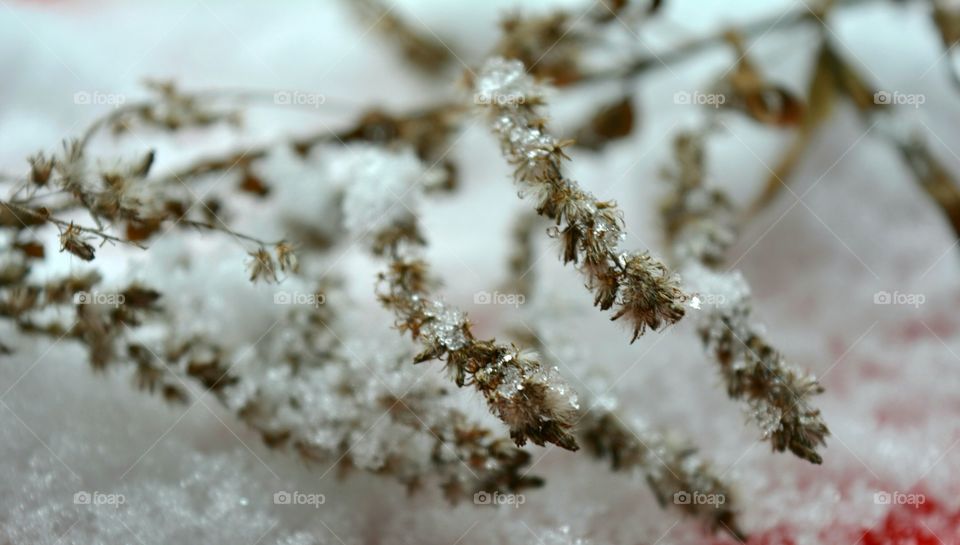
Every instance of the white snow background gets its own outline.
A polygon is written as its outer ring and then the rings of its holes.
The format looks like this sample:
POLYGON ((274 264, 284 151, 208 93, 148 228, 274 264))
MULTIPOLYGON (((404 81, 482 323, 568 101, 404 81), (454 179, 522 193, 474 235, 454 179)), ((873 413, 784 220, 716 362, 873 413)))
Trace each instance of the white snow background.
MULTIPOLYGON (((960 509, 960 316, 960 251, 949 228, 887 142, 860 124, 851 105, 841 104, 798 168, 787 191, 748 227, 730 257, 754 289, 758 316, 789 359, 821 376, 827 392, 815 400, 832 430, 821 467, 770 450, 735 402, 729 401, 689 322, 628 344, 628 333, 594 309, 576 271, 561 265, 545 235, 538 240, 542 306, 567 309, 546 336, 564 344, 561 371, 574 388, 586 388, 590 377, 602 375, 622 398, 624 414, 692 437, 723 476, 735 483, 746 531, 768 537, 779 527, 800 543, 854 543, 891 508, 873 501, 876 491, 921 491, 949 513, 960 509), (923 294, 920 307, 873 304, 878 291, 923 294)), ((0 336, 18 351, 0 361, 0 544, 130 544, 495 543, 702 543, 706 538, 697 524, 659 507, 641 478, 625 478, 583 454, 533 446, 534 472, 548 481, 519 507, 449 506, 431 486, 412 496, 392 480, 355 472, 345 478, 266 447, 211 396, 179 408, 135 390, 123 372, 95 377, 78 345, 21 338, 5 323, 0 336), (320 508, 273 504, 273 493, 283 490, 325 495, 320 508), (75 504, 78 490, 123 495, 122 506, 75 504)), ((407 66, 386 42, 333 0, 274 2, 219 0, 30 2, 0 0, 0 172, 23 174, 27 156, 77 134, 110 106, 75 104, 77 91, 143 98, 142 78, 173 78, 185 89, 301 90, 323 94, 326 103, 314 109, 251 106, 243 129, 215 128, 175 136, 153 133, 97 141, 97 154, 120 157, 156 147, 159 168, 172 168, 209 153, 345 125, 371 104, 406 110, 458 95, 453 77, 431 82, 407 66)), ((469 312, 483 334, 493 335, 535 310, 474 305, 474 293, 494 289, 505 279, 510 221, 523 208, 495 142, 478 117, 450 150, 462 175, 460 191, 423 207, 430 261, 446 282, 444 297, 469 312)), ((705 88, 729 66, 734 54, 718 49, 642 77, 636 89, 639 131, 599 153, 574 150, 569 173, 599 197, 615 199, 625 209, 629 248, 662 250, 656 203, 664 188, 657 171, 669 160, 671 135, 703 118, 696 107, 674 104, 674 93, 705 88)), ((904 121, 922 131, 951 172, 960 173, 957 124, 960 93, 947 80, 941 44, 924 5, 849 7, 831 19, 831 39, 880 89, 925 95, 923 106, 903 111, 904 121)), ((225 236, 173 233, 144 253, 105 246, 96 262, 111 281, 139 277, 171 296, 165 304, 195 305, 192 326, 248 346, 269 328, 277 312, 268 290, 248 284, 244 249, 225 236), (172 267, 178 258, 194 261, 189 271, 172 267)), ((623 59, 739 23, 804 7, 800 2, 667 0, 662 18, 633 37, 624 31, 623 59)), ((724 117, 729 130, 710 141, 710 177, 744 203, 760 188, 791 136, 732 114, 724 117)), ((515 2, 397 1, 396 12, 451 42, 463 62, 476 68, 496 41, 498 20, 515 2)), ((271 210, 241 203, 231 217, 239 231, 280 232, 269 216, 278 211, 323 222, 323 198, 309 198, 311 174, 279 155, 261 167, 280 178, 271 210)), ((372 300, 376 264, 356 250, 330 256, 326 264, 349 280, 356 336, 392 343, 391 317, 372 300)), ((749 50, 764 71, 802 94, 816 45, 813 26, 764 36, 749 50)), ((550 111, 559 127, 573 128, 601 98, 616 96, 619 87, 602 85, 558 93, 550 111)), ((89 266, 58 251, 55 230, 43 229, 49 263, 33 274, 43 278, 89 266)), ((957 542, 956 526, 932 516, 926 523, 943 543, 957 542)), ((465 390, 465 405, 483 417, 482 402, 465 390)), ((522 2, 521 9, 541 11, 556 3, 522 2)), ((433 363, 411 369, 410 373, 440 373, 433 363)))

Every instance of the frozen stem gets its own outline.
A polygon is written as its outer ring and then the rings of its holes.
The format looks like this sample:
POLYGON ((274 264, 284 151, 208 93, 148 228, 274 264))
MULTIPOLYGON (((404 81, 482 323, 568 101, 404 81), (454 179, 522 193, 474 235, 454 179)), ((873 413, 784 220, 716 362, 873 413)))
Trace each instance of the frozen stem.
POLYGON ((430 276, 428 264, 416 255, 424 242, 416 217, 410 205, 436 175, 432 169, 427 169, 411 151, 396 152, 375 148, 368 148, 361 152, 363 159, 355 164, 356 176, 343 198, 344 221, 350 231, 364 233, 374 254, 387 258, 388 268, 379 275, 377 294, 381 303, 395 314, 397 329, 410 335, 420 346, 421 351, 415 358, 416 363, 437 359, 444 360, 458 387, 470 386, 483 395, 490 410, 507 425, 516 444, 522 447, 528 440, 538 445, 550 443, 575 451, 578 446, 570 430, 578 409, 576 395, 555 369, 542 365, 538 355, 515 346, 475 338, 465 314, 435 295, 436 281, 430 276))
POLYGON ((706 462, 699 457, 696 448, 672 441, 658 433, 629 426, 613 411, 595 404, 583 412, 578 426, 578 438, 595 457, 609 459, 613 471, 638 471, 644 475, 660 506, 666 508, 672 504, 687 515, 703 522, 713 531, 724 530, 743 542, 745 538, 738 525, 736 503, 729 486, 718 477, 706 462), (713 502, 683 501, 694 496, 712 498, 713 502))
POLYGON ((780 352, 767 341, 762 329, 752 318, 752 300, 749 288, 739 271, 724 272, 719 268, 724 252, 736 239, 733 207, 721 191, 704 186, 703 134, 684 134, 675 140, 676 167, 664 173, 671 185, 671 192, 665 201, 662 210, 675 261, 681 268, 685 281, 692 291, 700 293, 694 302, 705 306, 699 329, 705 349, 719 366, 729 397, 744 401, 769 442, 776 451, 789 450, 801 458, 816 464, 823 462, 817 449, 824 444, 829 431, 818 410, 810 405, 809 398, 824 391, 815 377, 789 364, 780 352))
POLYGON ((630 323, 633 342, 648 328, 655 330, 678 321, 684 314, 683 304, 687 298, 677 279, 660 260, 645 253, 623 251, 619 246, 625 235, 621 212, 613 201, 600 201, 562 173, 561 165, 566 156, 562 149, 570 143, 559 141, 549 133, 540 110, 543 90, 525 71, 522 62, 495 58, 487 61, 474 83, 475 101, 487 109, 494 134, 499 138, 504 157, 515 169, 514 178, 524 194, 532 194, 536 200, 538 213, 554 221, 557 226, 549 232, 561 242, 563 263, 574 263, 585 278, 587 288, 593 292, 596 305, 603 310, 615 308, 612 320, 624 318, 630 323))
MULTIPOLYGON (((631 425, 626 422, 618 409, 619 401, 605 384, 599 381, 594 386, 606 392, 601 395, 592 394, 583 401, 576 425, 576 435, 587 452, 599 459, 608 459, 614 472, 637 472, 642 475, 662 508, 667 508, 672 504, 687 515, 704 523, 711 531, 724 530, 741 541, 746 540, 737 521, 738 505, 730 486, 715 474, 709 463, 698 455, 698 450, 685 441, 678 440, 674 434, 667 435, 648 428, 642 421, 634 420, 631 425), (689 501, 694 497, 710 501, 689 501)), ((526 326, 517 336, 529 345, 545 350, 542 335, 526 326)))
POLYGON ((578 450, 578 445, 570 431, 578 408, 577 396, 554 369, 543 366, 537 354, 491 340, 476 340, 465 314, 434 297, 430 290, 435 283, 429 278, 425 261, 394 256, 387 272, 381 274, 382 287, 379 294, 381 302, 395 313, 397 327, 419 343, 424 350, 414 358, 416 363, 437 359, 444 359, 458 386, 470 385, 484 396, 491 411, 508 426, 517 445, 522 446, 529 440, 538 445, 553 443, 569 450, 578 450))

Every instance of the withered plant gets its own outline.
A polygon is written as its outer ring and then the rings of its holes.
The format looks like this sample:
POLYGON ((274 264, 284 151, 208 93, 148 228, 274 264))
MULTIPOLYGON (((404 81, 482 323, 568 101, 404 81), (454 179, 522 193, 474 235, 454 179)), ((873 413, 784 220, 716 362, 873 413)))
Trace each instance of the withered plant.
MULTIPOLYGON (((423 251, 434 235, 422 228, 418 207, 458 191, 458 166, 448 155, 469 120, 482 118, 531 211, 517 222, 509 266, 511 292, 532 296, 535 290, 533 243, 542 234, 557 240, 562 262, 576 269, 598 308, 629 331, 625 344, 686 319, 695 321, 706 362, 714 366, 730 398, 742 403, 771 447, 819 465, 830 432, 812 399, 824 390, 814 376, 789 361, 760 327, 745 276, 725 269, 727 253, 742 228, 788 186, 794 168, 838 101, 851 101, 866 123, 885 123, 897 109, 839 52, 827 29, 833 12, 873 0, 838 0, 695 40, 625 62, 603 64, 610 32, 624 28, 636 33, 661 11, 660 1, 603 0, 584 12, 509 13, 487 59, 471 59, 467 68, 455 45, 374 1, 348 2, 362 21, 375 23, 385 43, 444 87, 460 71, 459 100, 401 113, 371 106, 348 125, 205 158, 184 167, 157 172, 154 150, 121 159, 92 156, 92 142, 145 130, 174 132, 242 122, 242 108, 257 106, 271 94, 190 92, 171 82, 149 82, 150 97, 115 109, 84 131, 29 157, 24 173, 3 177, 8 193, 0 203, 0 225, 6 250, 0 269, 0 315, 21 334, 82 344, 94 371, 129 367, 139 388, 185 404, 194 391, 209 391, 272 448, 288 450, 308 461, 370 471, 397 479, 412 490, 432 481, 455 503, 482 491, 516 491, 549 484, 529 473, 529 443, 559 447, 608 461, 613 470, 641 473, 658 500, 742 539, 732 485, 721 480, 692 445, 671 433, 638 426, 628 407, 571 388, 541 335, 500 329, 508 341, 479 337, 466 314, 443 298, 443 285, 423 251), (632 134, 638 124, 636 83, 650 73, 714 47, 728 47, 736 60, 708 92, 719 98, 706 123, 674 134, 674 161, 664 166, 665 194, 659 206, 666 245, 658 255, 628 247, 624 216, 616 202, 597 198, 567 174, 566 163, 584 150, 598 152, 632 134), (150 252, 153 243, 164 236, 225 238, 245 248, 236 273, 260 284, 308 286, 316 305, 295 305, 263 339, 250 339, 267 363, 253 367, 237 365, 238 349, 217 338, 182 335, 175 326, 184 311, 165 304, 169 295, 141 282, 105 286, 100 256, 103 245, 129 246, 130 252, 150 252), (722 116, 739 116, 793 133, 795 138, 750 206, 737 208, 719 183, 707 183, 710 166, 704 146, 722 116), (302 176, 334 164, 344 183, 321 189, 333 227, 313 229, 297 218, 281 218, 290 229, 281 240, 240 231, 227 222, 234 199, 266 199, 289 179, 271 176, 266 164, 278 155, 298 164, 302 176), (373 296, 392 318, 396 342, 363 351, 349 333, 364 324, 348 310, 332 255, 358 243, 380 265, 373 296), (748 44, 758 36, 803 25, 822 29, 808 92, 801 97, 764 75, 748 44), (565 136, 549 121, 549 93, 616 80, 627 90, 613 101, 597 104, 588 121, 565 136), (48 240, 81 262, 73 274, 40 282, 30 272, 45 260, 48 240), (362 432, 384 414, 394 439, 364 456, 351 449, 362 432), (200 198, 189 187, 211 174, 236 180, 228 194, 200 198), (467 395, 460 388, 478 392, 495 420, 474 420, 460 407, 467 395), (673 501, 677 493, 724 495, 723 508, 673 501), (448 383, 418 379, 413 364, 443 366, 448 383), (105 292, 117 296, 109 303, 95 300, 105 292), (323 273, 305 263, 327 263, 323 273), (162 332, 144 340, 144 329, 162 332)), ((878 132, 906 162, 916 181, 960 235, 960 189, 920 136, 889 129, 878 132)), ((960 40, 960 10, 936 2, 930 14, 949 50, 960 40)), ((16 340, 4 339, 3 354, 16 352, 16 340)))

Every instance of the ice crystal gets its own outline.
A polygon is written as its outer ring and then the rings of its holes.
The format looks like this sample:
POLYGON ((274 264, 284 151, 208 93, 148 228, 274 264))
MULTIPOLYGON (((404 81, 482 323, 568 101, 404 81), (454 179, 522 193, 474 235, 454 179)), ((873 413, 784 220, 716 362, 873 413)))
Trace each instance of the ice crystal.
POLYGON ((423 313, 429 318, 420 332, 435 343, 449 350, 458 350, 464 347, 467 341, 463 331, 465 320, 463 313, 439 301, 429 301, 423 313))
POLYGON ((540 91, 538 87, 532 84, 522 62, 498 57, 487 61, 483 67, 475 86, 475 100, 482 104, 498 104, 509 105, 523 102, 534 97, 539 97, 540 91))

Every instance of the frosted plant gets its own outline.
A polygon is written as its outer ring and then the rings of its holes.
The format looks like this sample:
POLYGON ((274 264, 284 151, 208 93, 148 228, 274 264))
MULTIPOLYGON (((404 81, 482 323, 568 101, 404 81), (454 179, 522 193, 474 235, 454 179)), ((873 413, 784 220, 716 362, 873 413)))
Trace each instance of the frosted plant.
MULTIPOLYGON (((577 450, 579 437, 595 456, 610 457, 614 468, 642 471, 660 500, 683 491, 730 495, 690 449, 676 445, 654 433, 627 426, 609 407, 584 407, 556 369, 535 352, 515 345, 476 339, 466 315, 436 295, 438 283, 418 250, 426 243, 415 212, 424 193, 451 188, 451 171, 438 154, 451 115, 439 110, 398 117, 370 113, 341 138, 361 141, 335 153, 322 146, 324 139, 303 139, 293 145, 301 160, 269 148, 253 149, 248 160, 234 155, 205 159, 177 172, 148 179, 154 154, 127 166, 89 170, 79 141, 59 161, 74 165, 47 176, 42 154, 31 162, 34 192, 44 189, 39 180, 57 179, 97 221, 98 229, 64 224, 63 249, 93 260, 92 238, 136 244, 152 237, 166 220, 221 233, 253 246, 247 249, 251 281, 284 282, 299 272, 301 263, 290 241, 272 242, 231 229, 214 213, 211 221, 189 218, 189 195, 171 193, 153 180, 189 180, 238 165, 244 172, 240 189, 264 198, 273 179, 289 177, 323 185, 327 191, 312 202, 329 217, 318 223, 296 212, 296 204, 281 189, 278 203, 296 223, 284 224, 301 234, 322 233, 310 246, 321 253, 330 245, 320 240, 346 236, 362 241, 387 262, 376 292, 382 304, 395 313, 397 327, 421 345, 419 354, 379 345, 373 353, 315 332, 335 327, 328 314, 292 313, 281 322, 283 333, 269 334, 255 352, 265 365, 232 365, 236 351, 215 335, 181 332, 157 344, 138 338, 139 325, 177 320, 156 307, 161 293, 132 285, 123 293, 138 303, 121 313, 97 306, 78 306, 78 326, 32 321, 34 311, 67 301, 77 291, 93 289, 100 279, 65 280, 67 288, 37 287, 34 292, 66 293, 58 299, 12 306, 9 312, 24 332, 51 336, 70 335, 88 346, 94 366, 133 364, 139 388, 162 393, 170 401, 185 402, 191 387, 209 390, 274 448, 289 447, 304 458, 391 475, 412 488, 428 480, 438 480, 450 500, 458 500, 478 490, 519 490, 542 482, 523 472, 530 455, 519 448, 529 441, 577 450), (470 421, 435 383, 410 384, 406 366, 434 359, 442 359, 458 386, 469 386, 483 395, 491 412, 505 424, 516 447, 481 424, 470 421), (98 226, 126 222, 137 226, 123 239, 108 234, 98 226), (380 434, 357 435, 385 411, 392 416, 380 434), (363 371, 375 366, 386 380, 370 381, 363 371), (293 172, 275 170, 293 160, 298 166, 293 172), (391 127, 392 137, 382 138, 382 127, 391 127), (428 131, 440 126, 440 137, 428 131)), ((514 116, 496 126, 509 158, 517 168, 519 182, 540 195, 540 213, 564 228, 554 232, 565 242, 564 259, 578 263, 603 309, 619 306, 614 318, 629 317, 636 335, 680 318, 686 297, 664 265, 648 255, 620 251, 623 227, 616 206, 598 201, 560 174, 561 146, 543 131, 532 110, 513 109, 506 96, 534 104, 540 89, 508 63, 503 81, 483 79, 477 101, 505 108, 514 116)), ((723 509, 708 512, 696 506, 683 508, 709 525, 739 535, 732 502, 723 509)), ((30 200, 6 206, 16 216, 59 225, 64 221, 31 207, 30 200)), ((529 238, 532 222, 519 230, 518 239, 529 238)))
POLYGON ((379 300, 395 313, 399 330, 410 334, 422 347, 414 362, 443 359, 458 386, 470 385, 484 396, 491 411, 507 425, 518 446, 522 446, 529 440, 539 445, 550 442, 571 450, 579 448, 569 429, 578 408, 577 396, 555 370, 542 366, 536 354, 490 340, 476 340, 464 314, 433 294, 437 282, 430 277, 426 262, 417 258, 416 249, 422 242, 414 211, 407 206, 408 193, 421 191, 435 174, 422 168, 410 168, 420 162, 409 152, 374 151, 362 161, 348 163, 353 167, 352 185, 344 202, 344 216, 348 218, 369 214, 370 210, 380 211, 375 216, 388 220, 383 224, 377 222, 372 225, 373 251, 389 259, 389 269, 380 275, 379 300))
MULTIPOLYGON (((547 365, 538 354, 486 341, 481 347, 473 340, 465 316, 457 310, 429 295, 422 261, 411 263, 397 257, 423 241, 419 239, 394 239, 388 250, 394 259, 391 272, 382 276, 390 291, 381 299, 397 312, 400 328, 408 330, 428 348, 415 361, 421 361, 446 356, 448 366, 455 372, 458 386, 470 382, 483 393, 494 412, 510 426, 519 446, 524 438, 517 431, 517 425, 535 429, 529 422, 532 416, 545 415, 567 427, 575 427, 576 434, 595 456, 610 459, 613 470, 636 470, 643 474, 663 508, 671 501, 713 529, 721 528, 738 537, 743 536, 735 520, 735 501, 726 484, 719 480, 689 446, 677 444, 641 427, 629 427, 616 413, 611 399, 583 404, 562 380, 556 367, 547 365), (699 494, 719 499, 717 504, 676 502, 677 494, 699 494)), ((417 190, 415 178, 429 178, 429 173, 416 173, 402 167, 409 158, 401 154, 382 152, 380 158, 369 157, 363 166, 380 165, 378 176, 370 176, 370 188, 384 185, 383 178, 405 175, 412 179, 406 183, 395 182, 390 185, 417 190)), ((536 444, 551 438, 540 430, 526 432, 536 444)), ((401 196, 387 192, 377 192, 381 200, 398 204, 401 196)), ((407 209, 411 216, 395 215, 400 225, 409 228, 413 210, 407 209)), ((544 349, 538 336, 522 339, 529 345, 544 349)), ((529 225, 528 221, 521 224, 518 237, 522 243, 529 225)), ((560 446, 577 445, 570 439, 564 439, 560 446)), ((366 206, 383 209, 384 203, 375 205, 365 201, 366 206)))
POLYGON ((397 314, 397 326, 422 344, 423 351, 414 358, 416 362, 443 359, 458 386, 470 385, 484 396, 492 412, 508 425, 517 444, 522 446, 528 439, 539 445, 549 442, 574 451, 579 447, 570 431, 578 406, 577 396, 555 371, 544 367, 536 354, 490 340, 476 340, 464 315, 439 300, 431 298, 430 286, 434 283, 426 276, 425 262, 394 259, 388 272, 381 276, 384 286, 379 296, 385 305, 397 314))
MULTIPOLYGON (((586 383, 588 393, 584 395, 576 423, 577 437, 587 452, 597 458, 609 461, 612 470, 642 476, 662 509, 673 507, 698 520, 711 530, 722 530, 741 540, 745 537, 738 523, 738 500, 730 485, 714 472, 709 463, 699 455, 697 449, 675 432, 667 434, 651 429, 643 418, 625 416, 620 403, 607 381, 592 377, 586 383), (686 501, 695 495, 708 501, 686 501)), ((567 363, 588 372, 588 368, 582 366, 583 351, 555 338, 561 335, 546 333, 551 327, 549 316, 555 318, 563 315, 564 311, 548 306, 529 312, 534 329, 526 321, 517 336, 527 343, 545 349, 544 343, 548 342, 553 348, 551 354, 558 350, 572 356, 567 363)))
POLYGON ((696 448, 652 430, 642 423, 630 427, 616 411, 615 406, 610 400, 593 402, 583 413, 578 425, 581 441, 595 456, 609 459, 613 471, 632 471, 643 474, 662 509, 672 505, 700 521, 713 530, 724 530, 739 540, 745 537, 737 522, 737 503, 729 485, 716 476, 706 461, 699 456, 696 448), (706 501, 686 501, 694 495, 708 499, 706 501))
MULTIPOLYGON (((417 217, 433 193, 457 190, 456 136, 466 129, 469 110, 481 108, 523 195, 533 199, 538 216, 523 215, 514 232, 511 291, 533 295, 534 234, 545 221, 563 259, 577 268, 598 307, 628 324, 632 338, 670 326, 690 312, 732 398, 741 399, 773 448, 818 463, 828 429, 809 399, 823 389, 814 377, 788 364, 755 320, 749 286, 741 274, 719 269, 744 220, 722 191, 705 186, 700 137, 683 136, 677 143, 678 168, 666 172, 673 189, 662 209, 670 267, 649 253, 625 250, 626 227, 616 203, 599 200, 564 174, 565 153, 575 145, 597 151, 634 130, 635 78, 715 46, 729 47, 738 58, 712 89, 724 97, 723 111, 778 128, 796 127, 796 138, 749 214, 771 202, 837 95, 844 94, 871 122, 890 111, 873 98, 875 89, 850 69, 826 38, 820 42, 807 104, 763 74, 745 43, 774 29, 824 23, 820 15, 864 0, 832 2, 812 13, 805 9, 680 44, 672 49, 627 60, 610 46, 620 25, 628 30, 657 14, 661 2, 605 0, 582 12, 560 11, 543 17, 507 16, 501 37, 487 45, 497 54, 469 78, 473 105, 447 101, 447 88, 427 96, 422 109, 396 112, 373 105, 341 126, 201 157, 180 168, 168 168, 163 146, 107 157, 92 152, 104 131, 119 136, 141 128, 171 134, 239 124, 241 108, 278 105, 275 97, 261 92, 184 92, 171 82, 149 82, 150 99, 118 107, 75 137, 28 156, 25 174, 1 177, 11 190, 1 203, 0 316, 21 334, 81 345, 94 372, 130 374, 137 387, 177 404, 209 394, 271 446, 329 470, 350 468, 395 479, 411 490, 437 483, 452 502, 480 491, 515 491, 545 484, 533 475, 526 443, 550 444, 609 461, 612 469, 643 476, 664 508, 672 504, 710 527, 743 539, 732 490, 675 430, 655 431, 611 397, 573 392, 551 359, 554 344, 514 334, 514 343, 478 338, 467 314, 445 299, 424 248, 431 237, 417 217), (600 105, 569 141, 546 124, 546 79, 560 88, 618 79, 622 89, 613 101, 600 105), (109 244, 160 258, 150 263, 191 261, 178 253, 163 255, 165 244, 193 249, 224 270, 191 266, 182 285, 171 268, 137 281, 124 275, 109 244), (348 275, 384 308, 357 310, 349 287, 328 281, 357 242, 378 260, 379 276, 348 275), (332 301, 315 307, 239 309, 230 303, 251 293, 274 294, 281 288, 332 301), (47 268, 46 240, 72 260, 69 274, 47 268), (277 319, 276 328, 263 335, 244 326, 252 317, 277 319), (686 492, 724 498, 723 504, 677 501, 686 492), (212 234, 238 251, 217 255, 203 234, 212 234), (232 182, 227 190, 197 191, 221 176, 232 182), (457 390, 428 363, 439 359, 457 390), (229 278, 251 291, 234 290, 229 278)), ((376 0, 349 3, 415 65, 436 76, 476 61, 376 0)), ((917 180, 957 229, 957 187, 923 139, 879 132, 892 141, 917 180)), ((958 39, 956 10, 939 2, 932 15, 947 53, 958 39)), ((544 539, 573 542, 568 526, 544 539)), ((5 339, 0 354, 14 353, 17 343, 5 339)))
POLYGON ((656 329, 675 322, 683 316, 686 296, 679 287, 678 279, 658 260, 646 253, 632 253, 621 250, 619 244, 624 237, 622 215, 614 202, 600 201, 563 175, 560 164, 566 158, 562 149, 571 142, 561 142, 548 133, 539 108, 543 99, 543 91, 525 71, 521 61, 494 58, 487 61, 474 82, 475 101, 487 109, 493 131, 500 140, 504 156, 515 169, 515 177, 523 192, 532 194, 537 203, 537 213, 557 222, 552 234, 561 241, 563 262, 577 264, 595 298, 595 304, 603 310, 617 307, 612 319, 626 318, 631 325, 634 340, 648 328, 656 329))
MULTIPOLYGON (((478 491, 515 491, 541 484, 538 478, 523 471, 531 457, 507 438, 497 436, 480 422, 471 421, 450 397, 441 381, 407 371, 412 356, 408 344, 386 337, 383 342, 359 341, 341 343, 345 325, 333 322, 331 309, 325 306, 291 311, 284 320, 257 344, 255 356, 229 370, 228 386, 219 391, 224 403, 235 410, 240 419, 257 430, 271 447, 289 446, 305 458, 324 466, 335 463, 341 471, 350 467, 395 478, 412 490, 431 483, 439 483, 448 499, 455 502, 470 498, 478 491)), ((362 324, 354 318, 352 328, 362 324)))
MULTIPOLYGON (((3 301, 0 314, 16 318, 22 331, 54 338, 73 337, 87 346, 94 369, 129 367, 140 390, 158 393, 171 402, 186 403, 194 389, 210 391, 242 421, 258 432, 267 446, 291 449, 308 461, 388 475, 413 489, 428 483, 439 484, 450 501, 461 501, 479 491, 515 491, 542 484, 540 479, 524 470, 531 456, 480 422, 469 419, 439 381, 405 371, 414 355, 408 343, 361 341, 343 344, 345 321, 359 328, 358 318, 324 305, 299 305, 281 315, 249 356, 245 347, 232 344, 229 336, 206 335, 193 324, 206 292, 195 288, 195 293, 178 295, 176 304, 164 309, 161 293, 134 284, 117 292, 114 300, 98 304, 89 301, 101 280, 95 273, 27 287, 23 294, 3 301), (76 317, 71 327, 61 320, 29 319, 43 310, 76 302, 76 317)), ((314 300, 324 302, 323 292, 314 293, 314 300)), ((191 275, 206 274, 204 270, 194 270, 191 275)))
POLYGON ((686 285, 695 295, 697 306, 704 306, 699 328, 705 348, 719 365, 729 396, 746 402, 765 439, 778 451, 789 450, 800 457, 818 464, 823 460, 817 450, 830 432, 817 410, 810 405, 809 397, 824 391, 815 377, 788 364, 782 354, 767 341, 762 328, 753 320, 750 290, 739 271, 724 272, 718 269, 727 248, 736 240, 733 208, 721 190, 705 186, 704 173, 703 134, 681 134, 675 140, 676 166, 664 173, 671 184, 671 191, 662 208, 674 258, 680 268, 686 285))
MULTIPOLYGON (((536 192, 539 213, 555 221, 559 227, 551 233, 563 242, 563 261, 578 263, 598 306, 605 310, 615 304, 620 307, 613 319, 627 316, 633 324, 633 340, 647 328, 677 321, 684 315, 683 304, 688 297, 680 288, 679 281, 663 263, 648 254, 627 254, 617 248, 624 231, 615 204, 598 201, 562 175, 560 167, 563 143, 550 136, 537 108, 542 104, 543 90, 524 70, 523 63, 496 58, 488 60, 475 83, 476 101, 489 109, 493 130, 500 140, 504 156, 516 169, 516 180, 525 190, 536 192)), ((815 380, 786 367, 779 354, 763 342, 750 323, 746 286, 733 275, 729 282, 721 279, 718 286, 708 286, 702 269, 683 269, 685 279, 694 290, 714 287, 730 306, 702 334, 723 367, 731 397, 749 399, 752 410, 776 450, 789 449, 796 454, 817 464, 822 460, 815 450, 828 432, 817 411, 806 404, 806 397, 821 390, 815 380)), ((726 219, 724 201, 698 194, 690 200, 711 213, 707 227, 689 228, 682 243, 676 245, 676 254, 709 263, 717 260, 733 237, 723 223, 726 219)), ((697 170, 681 178, 687 182, 701 171, 697 170)))

